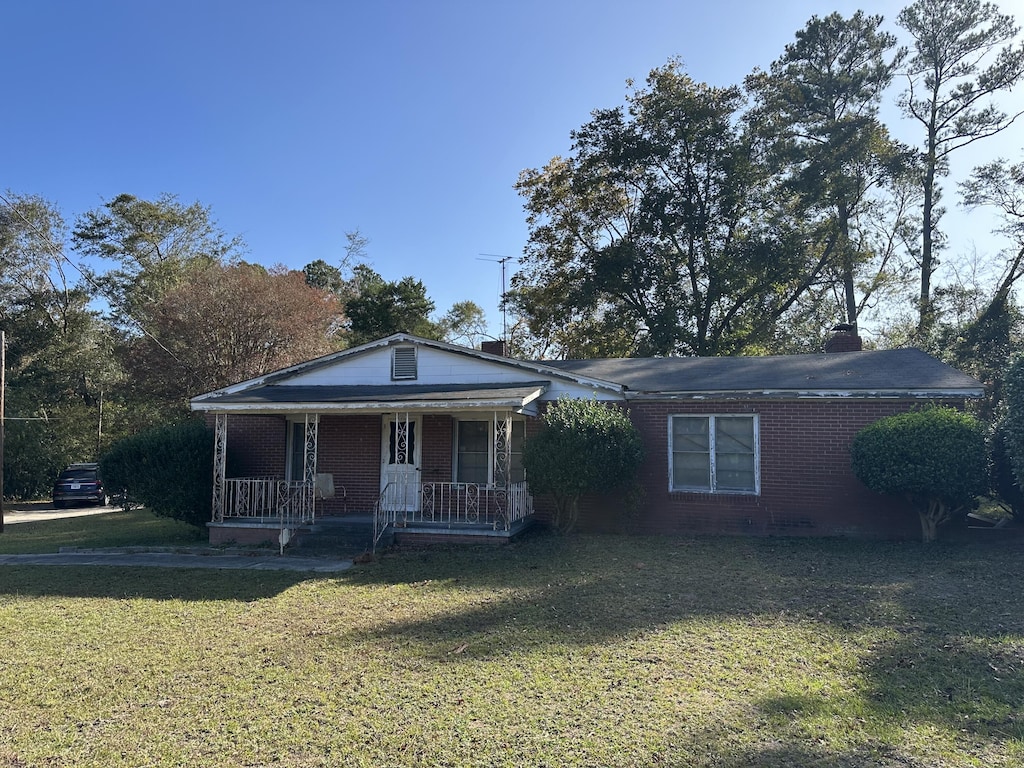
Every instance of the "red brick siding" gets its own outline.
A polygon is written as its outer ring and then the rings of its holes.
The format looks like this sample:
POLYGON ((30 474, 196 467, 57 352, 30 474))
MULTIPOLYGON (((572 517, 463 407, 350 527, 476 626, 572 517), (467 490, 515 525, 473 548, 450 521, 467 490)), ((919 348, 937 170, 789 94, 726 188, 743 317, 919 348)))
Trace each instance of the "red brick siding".
POLYGON ((287 425, 284 416, 259 416, 229 415, 227 421, 228 426, 227 445, 229 476, 240 477, 268 476, 283 477, 286 455, 287 425))
MULTIPOLYGON (((736 533, 758 535, 841 535, 902 538, 919 536, 919 522, 902 501, 874 494, 856 479, 850 467, 849 448, 856 433, 874 420, 911 409, 918 402, 911 400, 730 401, 633 403, 629 411, 644 439, 647 455, 640 474, 646 493, 639 512, 630 519, 630 526, 644 533, 736 533), (669 490, 668 432, 670 415, 709 415, 736 413, 759 415, 761 487, 758 495, 675 492, 669 490)), ((607 529, 615 518, 609 505, 590 500, 594 511, 592 524, 597 529, 607 529)), ((584 529, 591 523, 586 514, 581 516, 584 529)))
POLYGON ((453 478, 452 464, 453 460, 453 438, 454 432, 453 419, 446 415, 427 414, 422 417, 421 475, 423 482, 451 482, 453 478))
POLYGON ((332 473, 335 487, 344 486, 346 493, 346 499, 338 497, 325 501, 324 509, 327 514, 339 514, 343 512, 366 513, 372 511, 380 492, 381 432, 381 417, 377 415, 355 415, 351 416, 321 416, 318 434, 318 473, 332 473))

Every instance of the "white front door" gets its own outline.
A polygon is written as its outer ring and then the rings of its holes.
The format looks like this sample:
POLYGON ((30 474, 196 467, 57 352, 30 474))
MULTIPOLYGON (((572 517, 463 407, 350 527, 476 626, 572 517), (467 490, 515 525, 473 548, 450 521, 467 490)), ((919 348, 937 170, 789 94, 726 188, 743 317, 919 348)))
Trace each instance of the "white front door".
POLYGON ((419 416, 406 414, 384 416, 383 421, 381 455, 382 460, 381 477, 381 488, 387 508, 396 511, 418 511, 420 507, 420 435, 421 429, 419 416))

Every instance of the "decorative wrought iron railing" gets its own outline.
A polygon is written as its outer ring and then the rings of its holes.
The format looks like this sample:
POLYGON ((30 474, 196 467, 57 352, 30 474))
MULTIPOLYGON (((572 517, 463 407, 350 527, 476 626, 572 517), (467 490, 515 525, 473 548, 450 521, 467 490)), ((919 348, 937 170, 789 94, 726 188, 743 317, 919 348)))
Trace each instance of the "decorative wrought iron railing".
POLYGON ((223 518, 214 522, 222 522, 225 518, 244 519, 267 523, 278 523, 291 527, 313 521, 315 512, 314 503, 314 484, 300 481, 286 481, 271 477, 226 478, 224 487, 225 497, 223 518))
POLYGON ((445 482, 405 483, 391 482, 381 493, 374 507, 374 546, 391 526, 429 525, 450 528, 458 526, 489 526, 496 530, 510 530, 513 525, 533 514, 533 501, 526 482, 513 483, 507 486, 498 486, 486 484, 445 482))

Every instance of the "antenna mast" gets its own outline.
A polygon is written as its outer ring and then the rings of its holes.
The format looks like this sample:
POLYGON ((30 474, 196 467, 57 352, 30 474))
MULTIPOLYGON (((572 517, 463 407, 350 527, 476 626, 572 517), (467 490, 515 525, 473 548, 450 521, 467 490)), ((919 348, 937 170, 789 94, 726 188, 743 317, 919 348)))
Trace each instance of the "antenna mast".
POLYGON ((505 297, 507 292, 506 269, 506 264, 510 261, 515 261, 519 260, 515 257, 484 253, 479 255, 478 260, 482 260, 495 262, 501 264, 502 284, 501 300, 502 322, 502 341, 508 341, 507 320, 507 311, 505 305, 505 297))

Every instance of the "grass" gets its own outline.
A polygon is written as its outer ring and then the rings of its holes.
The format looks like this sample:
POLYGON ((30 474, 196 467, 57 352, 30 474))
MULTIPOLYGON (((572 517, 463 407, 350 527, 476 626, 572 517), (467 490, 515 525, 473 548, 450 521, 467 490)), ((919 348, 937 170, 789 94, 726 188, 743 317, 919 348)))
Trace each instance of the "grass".
POLYGON ((207 542, 207 531, 171 519, 157 516, 144 508, 127 511, 105 513, 93 516, 65 518, 36 522, 22 522, 6 525, 0 537, 0 554, 30 554, 56 552, 62 547, 76 547, 84 549, 138 546, 189 546, 207 542))
POLYGON ((1016 539, 974 544, 887 544, 826 540, 672 539, 538 536, 502 549, 449 549, 392 553, 374 564, 329 577, 280 572, 0 566, 0 767, 36 766, 771 766, 1017 766, 1024 763, 1024 552, 1016 539))

